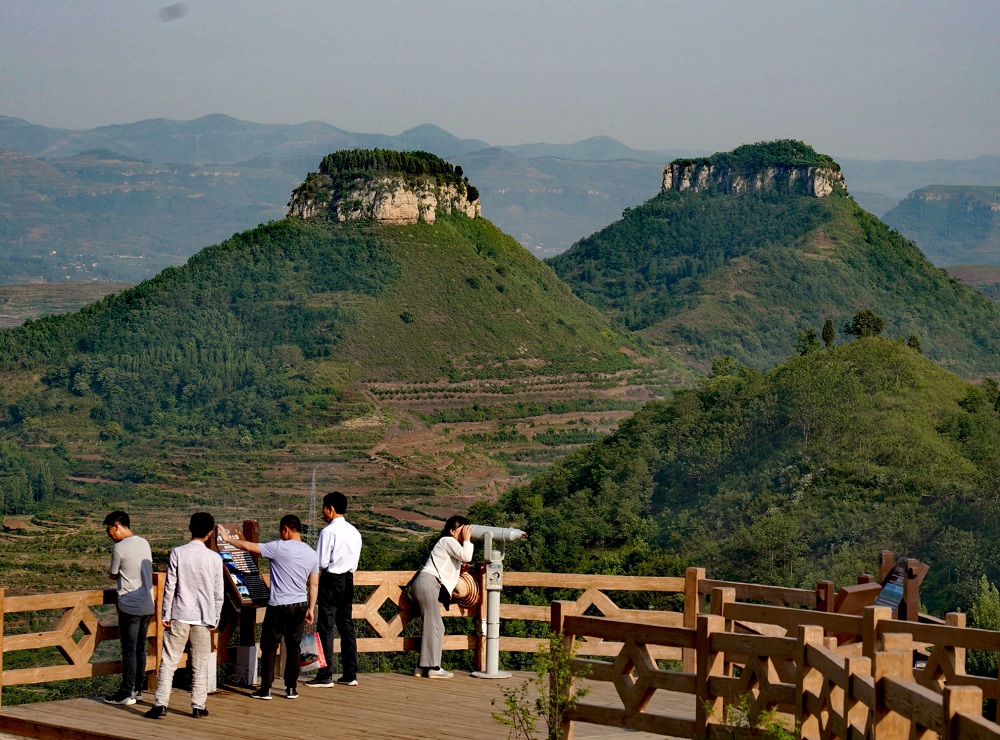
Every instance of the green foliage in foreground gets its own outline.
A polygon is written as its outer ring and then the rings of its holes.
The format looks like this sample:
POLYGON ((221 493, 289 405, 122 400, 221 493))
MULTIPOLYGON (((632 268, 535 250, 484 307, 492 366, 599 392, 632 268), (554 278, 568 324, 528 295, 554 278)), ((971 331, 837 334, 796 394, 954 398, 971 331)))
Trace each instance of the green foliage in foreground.
POLYGON ((672 351, 707 369, 713 357, 725 354, 758 369, 770 368, 794 352, 796 333, 810 327, 818 332, 828 319, 839 328, 859 310, 869 309, 885 319, 885 336, 917 336, 926 354, 956 372, 973 377, 995 370, 995 359, 1000 353, 1000 307, 930 264, 917 247, 840 193, 819 199, 792 195, 735 195, 668 191, 627 212, 622 220, 581 241, 549 262, 579 296, 654 343, 671 347, 672 351))
POLYGON ((605 440, 570 455, 526 487, 507 493, 495 507, 479 506, 469 515, 492 522, 526 526, 531 538, 507 554, 513 568, 575 572, 656 572, 673 557, 704 567, 716 578, 809 587, 825 577, 847 585, 861 572, 874 572, 876 551, 887 548, 931 564, 921 596, 931 610, 967 608, 977 596, 981 576, 1000 579, 998 515, 1000 511, 1000 430, 996 384, 972 385, 944 371, 898 341, 867 337, 844 346, 796 357, 765 374, 730 361, 716 363, 715 372, 694 389, 679 392, 669 401, 650 403, 605 440))
POLYGON ((574 672, 573 665, 576 655, 575 645, 567 643, 562 633, 551 633, 548 639, 548 644, 536 653, 533 667, 536 675, 524 681, 519 685, 501 689, 504 707, 502 711, 492 713, 492 718, 509 729, 508 738, 519 740, 535 740, 539 721, 546 726, 545 740, 562 740, 565 736, 562 726, 564 719, 591 690, 587 687, 574 685, 574 679, 587 677, 589 670, 585 667, 574 672))

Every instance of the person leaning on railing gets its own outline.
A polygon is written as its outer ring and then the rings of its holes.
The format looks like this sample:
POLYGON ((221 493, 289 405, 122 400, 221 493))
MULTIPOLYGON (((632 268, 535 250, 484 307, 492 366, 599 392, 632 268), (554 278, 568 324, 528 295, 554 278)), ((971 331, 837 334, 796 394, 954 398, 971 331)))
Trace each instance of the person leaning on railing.
POLYGON ((442 592, 450 595, 455 588, 460 577, 462 564, 471 562, 473 556, 472 527, 466 518, 456 515, 448 519, 424 566, 413 581, 412 593, 419 605, 423 621, 421 640, 420 659, 414 675, 430 678, 450 678, 454 675, 440 667, 443 641, 445 630, 439 606, 442 592))
POLYGON ((114 542, 108 577, 116 582, 117 600, 116 604, 122 655, 122 680, 119 689, 113 694, 104 697, 104 701, 111 704, 130 705, 142 700, 142 692, 147 656, 147 638, 149 625, 156 609, 152 589, 152 557, 149 542, 131 532, 129 514, 117 509, 107 515, 104 522, 108 536, 114 542))

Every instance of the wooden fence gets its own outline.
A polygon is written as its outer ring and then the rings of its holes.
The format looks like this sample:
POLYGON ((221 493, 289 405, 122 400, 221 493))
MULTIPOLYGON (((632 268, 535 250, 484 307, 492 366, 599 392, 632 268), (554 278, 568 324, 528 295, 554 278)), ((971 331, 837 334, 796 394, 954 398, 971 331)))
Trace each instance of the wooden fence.
MULTIPOLYGON (((880 727, 905 726, 957 737, 995 738, 995 725, 968 711, 975 697, 999 698, 998 678, 965 675, 965 652, 969 649, 1000 651, 998 633, 965 628, 964 615, 949 615, 943 625, 892 620, 888 609, 869 607, 860 615, 830 613, 833 593, 819 585, 815 591, 708 580, 703 569, 690 568, 683 577, 668 578, 505 572, 505 590, 521 588, 580 592, 574 600, 538 606, 502 603, 500 619, 560 625, 580 640, 580 655, 587 655, 594 679, 614 682, 624 705, 617 711, 581 706, 573 718, 684 737, 716 735, 728 703, 740 695, 752 695, 755 709, 779 708, 800 720, 804 737, 857 739, 877 736, 880 727), (697 697, 696 720, 649 715, 643 711, 653 693, 662 688, 697 697), (615 594, 638 591, 682 596, 680 612, 623 608, 615 594), (926 656, 926 665, 901 669, 890 656, 916 651, 926 656), (681 660, 681 671, 663 670, 657 660, 681 660)), ((9 597, 0 588, 0 686, 104 675, 120 671, 120 661, 94 659, 99 644, 118 638, 117 626, 102 624, 94 608, 115 603, 115 590, 9 597), (4 670, 4 653, 55 647, 64 657, 65 665, 4 670), (48 610, 61 612, 48 631, 5 635, 4 615, 48 610)), ((412 571, 356 572, 355 585, 366 598, 354 605, 353 617, 368 627, 358 642, 360 652, 395 652, 419 649, 419 638, 403 635, 415 612, 404 589, 412 571)), ((480 669, 484 663, 485 610, 482 605, 466 611, 453 604, 444 617, 473 617, 474 630, 445 636, 445 650, 476 650, 480 669)), ((545 639, 502 636, 500 650, 534 652, 545 639)), ((147 670, 157 669, 162 629, 154 619, 147 670)), ((158 614, 162 596, 162 574, 154 574, 158 614)))
MULTIPOLYGON (((8 597, 0 587, 0 686, 36 683, 113 674, 121 671, 121 660, 95 660, 95 651, 101 643, 118 639, 117 624, 103 624, 93 608, 116 604, 115 589, 8 597), (64 664, 4 670, 3 653, 56 647, 63 657, 64 664), (5 634, 4 615, 24 615, 42 611, 62 612, 49 630, 19 634, 5 634)), ((605 615, 670 623, 693 623, 695 613, 651 612, 619 608, 606 592, 611 591, 647 591, 686 594, 685 604, 697 605, 695 571, 686 578, 643 578, 541 573, 505 573, 505 587, 527 587, 557 589, 579 589, 582 593, 574 605, 582 611, 591 609, 605 615)), ((359 653, 396 652, 418 650, 420 638, 403 634, 416 613, 403 587, 414 576, 412 571, 355 572, 354 585, 359 592, 372 591, 353 608, 353 618, 367 627, 364 631, 372 635, 358 638, 359 653)), ((477 667, 485 668, 485 602, 468 610, 455 604, 440 613, 446 617, 472 617, 476 627, 470 632, 445 635, 444 650, 475 650, 477 667)), ((501 618, 541 622, 547 625, 550 619, 550 607, 502 604, 501 618)), ((151 621, 147 671, 157 671, 163 632, 159 619, 151 621)), ((545 638, 503 637, 500 648, 509 651, 534 652, 545 638)), ((157 615, 161 610, 164 573, 155 573, 157 615)), ((597 654, 605 654, 615 646, 593 646, 597 654)), ((679 653, 665 653, 663 657, 679 657, 679 653)), ((340 652, 339 640, 335 640, 334 650, 340 652)))
MULTIPOLYGON (((565 644, 587 652, 583 638, 621 645, 610 661, 577 657, 572 668, 592 680, 613 683, 622 706, 610 707, 587 703, 584 698, 567 715, 562 728, 567 740, 572 739, 574 722, 584 722, 686 738, 716 738, 740 736, 740 725, 753 724, 756 717, 773 710, 786 721, 790 733, 811 740, 899 740, 928 739, 934 735, 949 739, 1000 740, 1000 726, 982 717, 983 691, 977 684, 919 681, 913 673, 912 634, 895 630, 906 624, 884 618, 888 610, 871 606, 863 618, 882 636, 872 657, 839 655, 836 639, 820 626, 799 624, 786 636, 735 633, 726 629, 733 623, 721 614, 698 614, 696 628, 644 624, 626 620, 576 615, 573 603, 554 602, 551 629, 563 632, 565 644), (658 689, 690 694, 695 702, 695 719, 648 711, 649 702, 658 689), (654 657, 655 649, 665 647, 696 652, 696 670, 676 672, 661 668, 654 657), (738 721, 733 706, 742 697, 750 721, 738 721)), ((959 640, 960 627, 948 627, 924 633, 919 639, 936 639, 936 646, 977 643, 982 634, 959 640)), ((988 647, 1000 649, 995 634, 988 647)), ((573 691, 572 685, 552 690, 573 691)), ((828 616, 814 610, 806 615, 828 616)))
MULTIPOLYGON (((119 639, 118 624, 103 624, 93 607, 116 605, 117 595, 115 589, 9 597, 5 596, 4 589, 0 587, 0 686, 29 684, 113 674, 121 671, 121 660, 92 662, 100 643, 119 639), (60 665, 12 669, 4 669, 4 653, 37 650, 55 647, 66 662, 60 665), (9 634, 7 615, 35 613, 46 611, 61 612, 49 630, 9 634)), ((156 671, 158 667, 163 630, 162 624, 157 618, 150 622, 150 646, 147 658, 146 671, 156 671)), ((153 582, 156 614, 160 613, 165 574, 153 573, 153 582)))

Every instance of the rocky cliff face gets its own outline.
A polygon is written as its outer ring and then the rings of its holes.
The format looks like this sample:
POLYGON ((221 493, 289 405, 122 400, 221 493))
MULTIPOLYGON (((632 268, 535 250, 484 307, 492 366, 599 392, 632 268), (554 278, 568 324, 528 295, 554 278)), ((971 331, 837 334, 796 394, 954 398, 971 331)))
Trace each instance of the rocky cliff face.
POLYGON ((830 168, 800 165, 778 165, 765 167, 750 173, 741 173, 706 162, 689 162, 679 161, 667 165, 664 170, 662 191, 693 189, 696 193, 712 190, 729 194, 777 192, 822 197, 829 195, 836 189, 846 189, 843 177, 840 172, 830 168))
POLYGON ((288 215, 305 219, 320 218, 338 222, 359 221, 398 225, 413 224, 422 221, 433 224, 438 213, 459 213, 475 219, 481 215, 480 200, 469 201, 466 188, 452 184, 439 184, 435 178, 392 174, 379 174, 367 179, 359 178, 340 188, 339 193, 335 198, 331 190, 331 179, 328 175, 312 173, 303 186, 297 189, 288 205, 288 215))

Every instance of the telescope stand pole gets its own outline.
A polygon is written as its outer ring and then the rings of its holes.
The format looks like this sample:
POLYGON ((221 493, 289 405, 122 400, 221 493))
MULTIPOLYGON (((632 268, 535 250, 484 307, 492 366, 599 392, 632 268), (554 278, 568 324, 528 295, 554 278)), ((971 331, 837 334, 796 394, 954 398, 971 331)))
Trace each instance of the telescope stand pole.
POLYGON ((503 553, 493 549, 493 539, 491 534, 487 533, 484 537, 484 550, 487 555, 486 564, 487 615, 486 624, 486 672, 476 671, 470 675, 475 678, 494 679, 501 679, 510 678, 512 674, 508 672, 499 671, 499 656, 500 598, 502 587, 502 567, 503 553))

